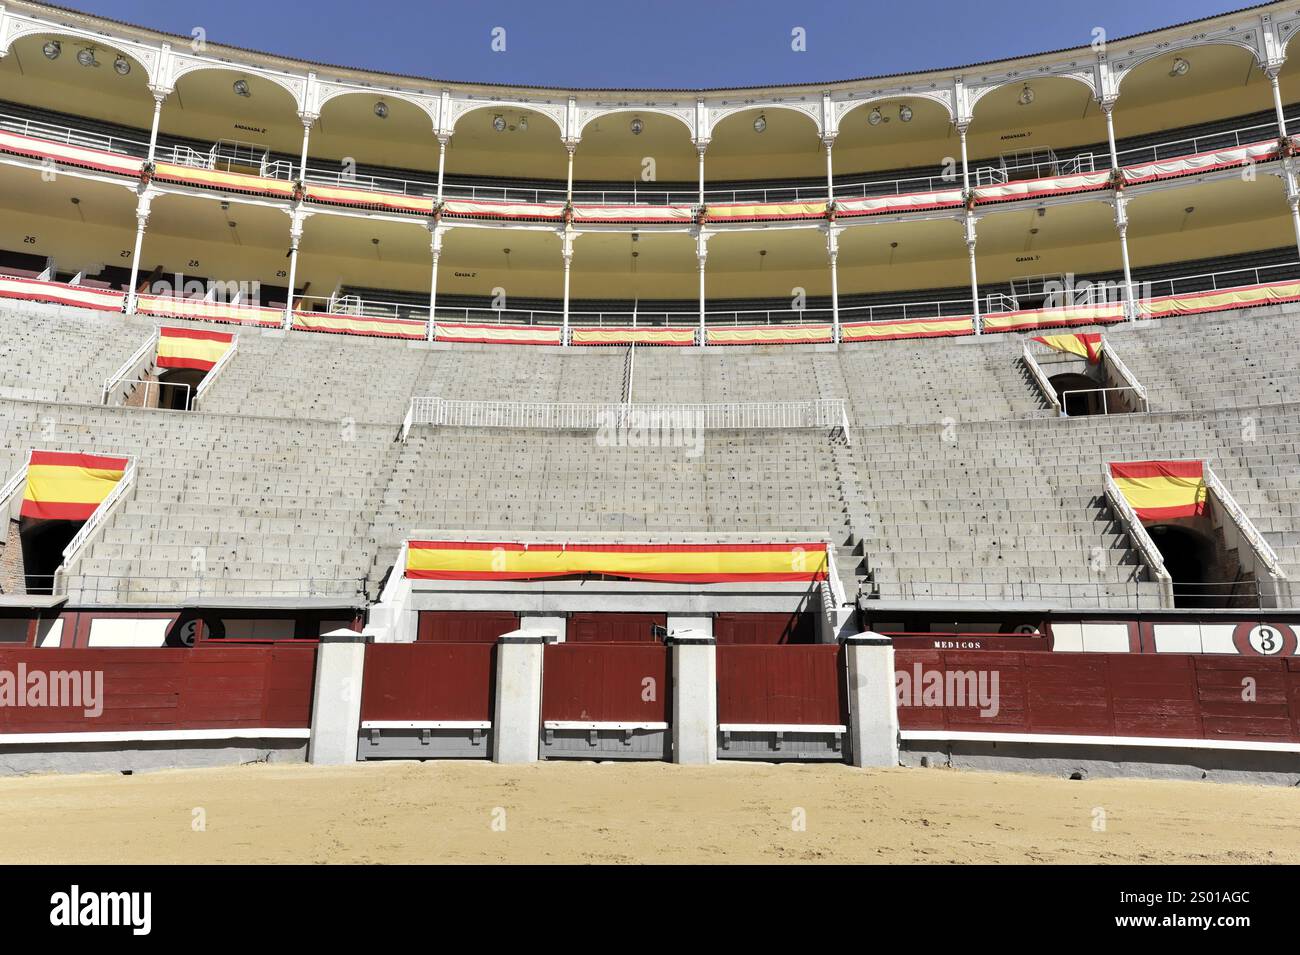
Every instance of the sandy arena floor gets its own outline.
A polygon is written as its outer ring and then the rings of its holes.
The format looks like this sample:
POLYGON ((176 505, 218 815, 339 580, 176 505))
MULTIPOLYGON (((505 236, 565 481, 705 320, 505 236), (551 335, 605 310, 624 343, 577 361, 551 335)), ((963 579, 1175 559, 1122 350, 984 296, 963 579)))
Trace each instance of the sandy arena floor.
POLYGON ((1126 780, 1072 781, 1041 777, 919 769, 865 772, 842 766, 725 765, 688 769, 664 764, 543 763, 519 768, 467 762, 402 763, 321 769, 297 765, 265 765, 133 775, 44 776, 0 779, 0 863, 128 863, 691 862, 1125 862, 1300 863, 1300 829, 1288 823, 1300 813, 1300 791, 1278 787, 1126 780), (1093 830, 1098 811, 1104 813, 1104 831, 1093 830), (801 809, 806 829, 795 829, 801 809))

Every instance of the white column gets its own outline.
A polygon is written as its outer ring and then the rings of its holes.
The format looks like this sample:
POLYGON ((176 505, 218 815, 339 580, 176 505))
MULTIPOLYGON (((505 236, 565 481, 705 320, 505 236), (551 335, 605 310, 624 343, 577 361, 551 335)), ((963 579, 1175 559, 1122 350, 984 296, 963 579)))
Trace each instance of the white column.
POLYGON ((567 154, 566 202, 572 203, 574 163, 574 156, 577 143, 574 141, 566 141, 565 146, 567 154))
POLYGON ((1280 65, 1268 70, 1280 138, 1287 139, 1287 131, 1282 98, 1280 91, 1279 75, 1280 65))
POLYGON ((698 158, 698 203, 701 207, 705 205, 705 154, 709 140, 705 139, 695 141, 698 158))
POLYGON ((436 309, 439 261, 442 248, 443 232, 441 225, 435 223, 431 229, 431 282, 429 302, 429 318, 426 333, 426 339, 431 342, 436 338, 436 309))
POLYGON ((302 121, 304 132, 301 150, 301 155, 298 179, 301 183, 306 181, 306 168, 308 157, 308 151, 310 132, 312 126, 317 117, 312 114, 302 113, 300 117, 302 121))
POLYGON ((346 629, 321 636, 318 644, 307 760, 314 765, 341 765, 356 762, 359 736, 362 686, 367 637, 346 629))
POLYGON ((167 93, 156 89, 151 89, 155 104, 152 117, 147 157, 146 161, 151 163, 155 160, 157 139, 159 130, 161 109, 167 93))
POLYGON ((677 764, 706 765, 717 761, 717 698, 716 645, 713 636, 687 630, 679 630, 676 635, 668 638, 672 662, 673 693, 672 700, 673 761, 677 764))
POLYGON ((955 124, 959 133, 963 183, 963 191, 968 202, 970 197, 970 185, 967 144, 967 131, 969 124, 969 120, 955 124))
POLYGON ((287 299, 282 327, 286 330, 291 329, 293 320, 294 304, 294 298, 296 287, 296 275, 300 242, 303 232, 303 227, 305 216, 300 209, 296 208, 290 214, 291 222, 289 235, 290 239, 290 265, 288 275, 288 282, 287 299))
POLYGON ((574 236, 570 228, 566 228, 562 236, 563 278, 563 301, 562 334, 561 344, 566 347, 569 343, 570 331, 570 292, 571 264, 573 256, 573 246, 574 236))
POLYGON ((838 343, 841 338, 840 317, 838 295, 838 272, 837 268, 838 248, 838 233, 835 225, 829 225, 827 229, 827 246, 831 279, 832 323, 833 341, 838 343))
POLYGON ((446 151, 450 136, 449 134, 438 134, 439 150, 436 200, 439 204, 443 201, 444 186, 444 179, 445 159, 446 151))
POLYGON ((493 760, 499 763, 526 763, 538 761, 541 724, 542 679, 545 633, 520 630, 499 637, 497 644, 496 681, 493 720, 493 760))
POLYGON ((1114 100, 1100 102, 1100 107, 1105 117, 1106 121, 1111 168, 1117 171, 1119 167, 1113 117, 1114 100))
POLYGON ((137 287, 139 280, 139 268, 142 249, 142 242, 150 213, 153 194, 146 191, 140 194, 136 209, 137 229, 134 244, 130 277, 126 298, 125 311, 127 315, 135 314, 137 306, 137 287))
POLYGON ((965 220, 965 239, 968 251, 972 301, 972 319, 974 334, 978 335, 982 334, 982 325, 976 257, 976 219, 973 213, 968 211, 965 220))
POLYGON ((829 200, 834 198, 833 172, 833 161, 832 157, 834 137, 828 137, 823 140, 825 148, 826 158, 827 198, 829 200))
MULTIPOLYGON (((1294 231, 1295 231, 1298 251, 1300 248, 1300 193, 1291 190, 1288 200, 1291 211, 1294 231)), ((1288 180, 1293 180, 1294 174, 1291 170, 1286 173, 1288 180)))
POLYGON ((1128 224, 1127 211, 1127 198, 1121 193, 1117 193, 1114 200, 1115 208, 1115 222, 1119 233, 1125 284, 1125 315, 1131 321, 1136 321, 1138 317, 1138 311, 1135 300, 1127 238, 1127 228, 1128 224))
POLYGON ((845 638, 845 649, 849 703, 850 760, 854 766, 889 768, 899 765, 899 736, 894 651, 891 639, 876 633, 865 633, 845 638))
POLYGON ((706 297, 705 274, 708 235, 701 230, 697 233, 697 255, 699 278, 699 309, 698 332, 698 346, 703 348, 706 344, 706 297))

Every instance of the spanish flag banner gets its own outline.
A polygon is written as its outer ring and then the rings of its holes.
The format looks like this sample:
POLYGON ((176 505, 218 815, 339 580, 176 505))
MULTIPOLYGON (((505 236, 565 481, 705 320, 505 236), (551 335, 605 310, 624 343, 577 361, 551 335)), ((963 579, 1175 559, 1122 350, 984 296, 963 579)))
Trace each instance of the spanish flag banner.
POLYGON ((706 344, 715 345, 772 344, 789 344, 830 342, 833 338, 831 325, 771 325, 767 326, 714 326, 706 329, 706 344))
POLYGON ((1172 518, 1204 515, 1207 496, 1203 462, 1182 460, 1111 463, 1110 469, 1113 480, 1139 518, 1145 522, 1172 518))
POLYGON ((649 326, 634 328, 630 327, 618 328, 573 328, 570 334, 571 345, 614 345, 637 344, 675 346, 686 346, 695 344, 695 329, 691 327, 649 326))
POLYGON ((527 544, 507 542, 415 541, 408 542, 406 577, 414 579, 449 580, 528 580, 591 575, 650 581, 690 583, 810 581, 823 579, 827 573, 827 556, 825 543, 655 544, 527 544))
POLYGON ((827 210, 827 202, 814 202, 762 203, 738 203, 711 205, 707 206, 707 219, 711 221, 762 221, 780 219, 803 219, 824 217, 827 210))
POLYGON ((315 332, 419 340, 426 338, 427 324, 422 321, 408 319, 355 316, 333 313, 294 311, 293 329, 315 332))
POLYGON ((155 168, 155 178, 160 180, 251 194, 268 195, 291 199, 295 188, 292 182, 248 174, 198 168, 172 163, 158 162, 155 168))
POLYGON ((935 318, 902 320, 894 322, 876 322, 846 323, 841 326, 841 340, 845 342, 912 338, 965 336, 974 334, 973 321, 971 317, 957 318, 935 318))
POLYGON ((560 345, 562 328, 558 326, 541 326, 439 322, 436 327, 435 340, 453 342, 532 345, 560 345))
POLYGON ((85 521, 90 517, 123 477, 130 459, 69 452, 39 451, 33 450, 28 463, 25 489, 20 512, 20 516, 43 519, 85 521))
POLYGON ((1073 354, 1087 359, 1090 364, 1098 364, 1101 356, 1102 338, 1101 333, 1081 333, 1034 337, 1033 341, 1041 343, 1056 351, 1073 354))
POLYGON ((208 372, 216 365, 230 348, 234 338, 233 333, 229 333, 187 328, 160 327, 156 354, 158 367, 192 369, 208 372))

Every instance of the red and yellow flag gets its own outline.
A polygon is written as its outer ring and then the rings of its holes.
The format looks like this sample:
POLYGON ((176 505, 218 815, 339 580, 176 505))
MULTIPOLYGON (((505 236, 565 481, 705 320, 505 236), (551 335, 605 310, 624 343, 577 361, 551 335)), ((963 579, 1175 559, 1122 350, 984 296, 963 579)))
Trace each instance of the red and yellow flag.
POLYGON ((1097 364, 1100 360, 1102 341, 1101 333, 1078 333, 1036 337, 1032 340, 1043 344, 1057 351, 1074 354, 1087 359, 1090 364, 1097 364))
POLYGON ((409 541, 406 571, 407 578, 451 580, 526 580, 585 575, 595 575, 651 581, 703 583, 750 581, 814 581, 827 576, 827 556, 825 543, 665 544, 529 544, 502 542, 409 541))
POLYGON ((28 464, 25 489, 20 514, 24 517, 47 519, 85 521, 89 518, 122 478, 129 463, 129 459, 68 452, 32 451, 28 464))
POLYGON ((1111 475, 1119 489, 1141 520, 1150 521, 1181 517, 1200 516, 1204 514, 1207 495, 1203 461, 1146 461, 1110 464, 1111 475))
POLYGON ((157 363, 159 367, 193 369, 204 371, 211 370, 230 348, 234 337, 232 333, 186 328, 160 327, 157 349, 157 363))

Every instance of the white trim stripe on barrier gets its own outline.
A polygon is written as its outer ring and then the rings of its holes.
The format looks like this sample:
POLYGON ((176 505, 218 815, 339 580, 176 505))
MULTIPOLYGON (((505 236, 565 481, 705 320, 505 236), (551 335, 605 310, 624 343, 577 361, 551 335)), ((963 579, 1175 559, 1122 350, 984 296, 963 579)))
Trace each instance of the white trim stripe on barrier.
POLYGON ((493 724, 489 721, 475 721, 445 720, 423 721, 383 720, 362 721, 360 725, 361 730, 404 729, 490 729, 493 724))
POLYGON ((305 728, 243 728, 66 732, 0 734, 0 746, 75 743, 171 741, 237 739, 309 739, 311 730, 305 728))
POLYGON ((1053 734, 978 732, 934 730, 900 730, 900 738, 905 741, 942 741, 1049 743, 1079 745, 1202 749, 1300 753, 1300 743, 1212 739, 1140 737, 1124 737, 1080 734, 1053 734))

